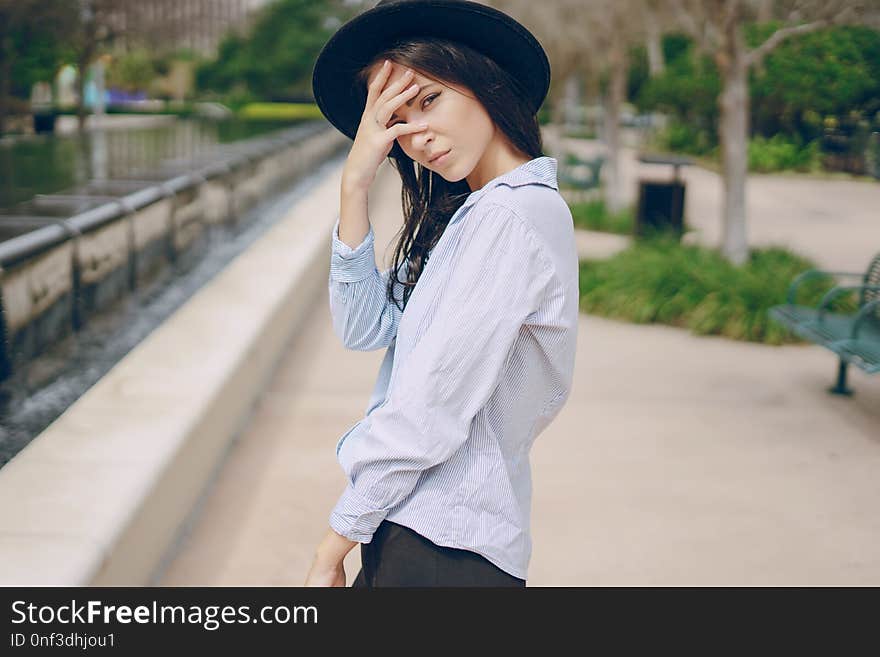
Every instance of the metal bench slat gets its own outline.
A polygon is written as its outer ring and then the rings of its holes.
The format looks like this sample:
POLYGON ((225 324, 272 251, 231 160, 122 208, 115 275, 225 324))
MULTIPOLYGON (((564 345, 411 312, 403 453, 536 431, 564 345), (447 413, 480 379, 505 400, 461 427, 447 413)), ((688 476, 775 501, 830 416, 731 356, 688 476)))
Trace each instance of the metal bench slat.
POLYGON ((845 340, 835 344, 835 351, 845 360, 859 367, 869 374, 880 372, 880 343, 876 342, 870 343, 863 340, 845 340))

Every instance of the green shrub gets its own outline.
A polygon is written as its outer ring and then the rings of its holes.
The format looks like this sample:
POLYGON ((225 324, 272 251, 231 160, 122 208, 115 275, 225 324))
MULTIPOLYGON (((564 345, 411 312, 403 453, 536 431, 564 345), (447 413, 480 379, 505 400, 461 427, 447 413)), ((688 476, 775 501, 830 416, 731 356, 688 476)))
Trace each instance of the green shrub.
POLYGON ((241 118, 267 120, 293 120, 318 119, 323 117, 317 105, 309 103, 250 103, 242 107, 238 112, 241 118))
POLYGON ((107 72, 107 81, 109 85, 128 91, 146 91, 158 74, 150 52, 144 49, 136 49, 122 55, 113 60, 107 72))
POLYGON ((604 201, 599 199, 569 204, 575 228, 620 234, 631 234, 633 230, 634 220, 632 208, 626 208, 616 213, 612 213, 607 209, 604 201))
MULTIPOLYGON (((717 251, 703 247, 682 245, 671 238, 635 242, 632 246, 609 259, 600 261, 581 261, 580 266, 580 308, 585 312, 638 323, 658 323, 686 328, 699 335, 718 335, 733 339, 771 344, 802 341, 768 317, 768 310, 774 305, 785 303, 789 284, 797 274, 816 265, 783 249, 775 248, 753 250, 744 266, 734 266, 717 251)), ((834 283, 829 280, 815 279, 805 282, 799 289, 797 303, 815 305, 834 283)), ((835 311, 852 312, 855 308, 855 297, 850 295, 834 306, 835 311)))
MULTIPOLYGON (((767 173, 782 171, 817 172, 822 170, 820 140, 814 140, 802 145, 797 138, 788 137, 780 133, 770 138, 757 135, 748 142, 748 171, 767 173)), ((707 132, 682 123, 672 122, 656 136, 653 146, 659 150, 710 158, 716 162, 720 160, 720 146, 714 143, 711 135, 707 132)))
POLYGON ((290 100, 310 93, 312 73, 315 61, 321 49, 338 27, 356 14, 359 9, 349 3, 308 0, 276 0, 270 3, 260 3, 263 8, 253 13, 247 30, 229 32, 218 45, 216 59, 202 63, 197 69, 196 80, 199 90, 227 93, 240 84, 258 100, 290 100))
POLYGON ((708 131, 695 128, 690 125, 673 121, 664 129, 659 131, 655 139, 657 149, 664 151, 701 156, 717 156, 718 148, 713 137, 708 131))
POLYGON ((759 136, 754 137, 748 144, 748 167, 750 171, 763 172, 771 172, 787 170, 792 170, 805 172, 821 170, 821 164, 819 144, 818 139, 803 145, 778 133, 769 139, 759 136))
MULTIPOLYGON (((784 134, 807 143, 823 135, 821 116, 848 116, 852 111, 870 117, 880 109, 880 31, 868 26, 835 26, 787 39, 770 53, 759 67, 753 67, 749 73, 750 123, 753 133, 768 136, 784 134)), ((670 34, 663 39, 667 67, 661 75, 650 77, 647 72, 647 60, 643 50, 636 53, 631 74, 628 97, 642 111, 661 111, 670 115, 679 123, 713 133, 711 140, 715 142, 714 127, 718 125, 719 111, 717 100, 722 85, 713 59, 697 52, 692 39, 670 34)), ((745 35, 750 49, 764 42, 780 23, 746 24, 745 35)))

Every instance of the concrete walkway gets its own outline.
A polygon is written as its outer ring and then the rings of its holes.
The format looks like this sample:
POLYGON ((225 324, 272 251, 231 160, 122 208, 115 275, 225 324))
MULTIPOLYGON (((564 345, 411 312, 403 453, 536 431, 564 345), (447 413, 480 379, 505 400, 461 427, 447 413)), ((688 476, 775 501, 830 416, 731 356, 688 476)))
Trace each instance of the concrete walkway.
MULTIPOLYGON (((880 484, 880 379, 853 372, 850 383, 858 393, 851 400, 825 394, 836 370, 832 355, 816 347, 770 347, 695 336, 673 327, 631 325, 582 315, 572 397, 555 422, 539 437, 532 451, 534 490, 532 513, 534 546, 528 585, 761 585, 880 584, 880 515, 876 507, 880 484)), ((157 585, 302 585, 317 543, 327 530, 327 516, 346 483, 333 449, 339 436, 362 416, 384 352, 345 351, 331 328, 326 291, 315 302, 316 316, 291 346, 256 411, 248 430, 235 444, 179 550, 157 585)), ((391 250, 383 251, 401 222, 399 184, 387 165, 379 174, 369 210, 377 237, 377 262, 386 265, 391 250)), ((361 566, 358 548, 345 559, 349 585, 361 566)), ((855 260, 871 236, 863 232, 856 245, 840 244, 855 260)))

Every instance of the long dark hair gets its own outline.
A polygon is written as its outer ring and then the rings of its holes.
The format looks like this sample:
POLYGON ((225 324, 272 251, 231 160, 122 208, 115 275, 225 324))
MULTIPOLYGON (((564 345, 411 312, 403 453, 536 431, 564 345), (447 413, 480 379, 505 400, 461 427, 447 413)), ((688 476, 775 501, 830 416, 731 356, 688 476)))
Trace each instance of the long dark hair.
MULTIPOLYGON (((449 82, 467 88, 483 106, 497 127, 509 140, 511 144, 532 159, 543 155, 543 145, 537 117, 525 100, 527 94, 520 83, 490 58, 464 44, 443 39, 414 37, 395 42, 378 54, 358 75, 365 97, 370 68, 385 59, 413 69, 438 82, 449 82)), ((465 180, 450 182, 417 163, 404 152, 396 140, 388 156, 392 164, 401 176, 403 213, 405 219, 395 251, 387 288, 387 298, 403 311, 432 250, 443 233, 449 221, 472 191, 465 180), (398 303, 394 291, 396 285, 403 285, 403 308, 398 303), (399 280, 400 271, 406 264, 406 281, 399 280)))

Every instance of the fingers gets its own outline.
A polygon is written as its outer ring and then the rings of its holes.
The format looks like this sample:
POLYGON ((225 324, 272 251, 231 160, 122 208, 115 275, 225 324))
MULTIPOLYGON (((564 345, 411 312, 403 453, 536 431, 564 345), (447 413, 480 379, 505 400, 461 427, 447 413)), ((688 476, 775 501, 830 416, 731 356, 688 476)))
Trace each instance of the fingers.
POLYGON ((406 134, 419 132, 427 129, 427 124, 423 123, 415 123, 411 124, 407 123, 398 123, 391 127, 389 131, 393 137, 395 139, 402 135, 406 134))
POLYGON ((391 72, 392 67, 390 61, 386 60, 380 69, 380 71, 368 88, 367 106, 369 107, 371 104, 380 93, 391 72))
MULTIPOLYGON (((380 105, 385 102, 391 97, 401 91, 405 86, 411 82, 414 74, 411 70, 407 70, 403 75, 394 82, 383 89, 378 95, 375 101, 375 105, 380 105)), ((390 69, 389 72, 385 74, 385 80, 387 83, 387 80, 390 75, 390 69)), ((389 64, 388 69, 392 68, 389 64)))
POLYGON ((386 126, 393 112, 404 103, 407 99, 416 96, 420 87, 418 84, 414 84, 402 92, 383 103, 377 113, 378 120, 386 126))

